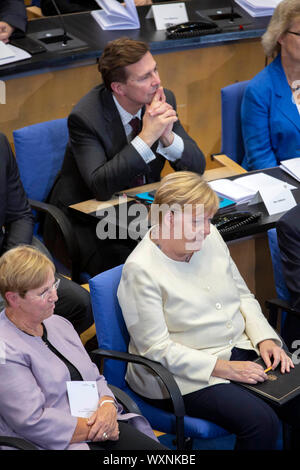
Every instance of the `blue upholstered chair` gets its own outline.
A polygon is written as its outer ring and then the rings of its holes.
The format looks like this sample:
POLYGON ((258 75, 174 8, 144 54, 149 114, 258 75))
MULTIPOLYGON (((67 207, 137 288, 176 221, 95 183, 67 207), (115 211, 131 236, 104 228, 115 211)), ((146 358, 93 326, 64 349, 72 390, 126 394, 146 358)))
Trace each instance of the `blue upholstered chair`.
POLYGON ((232 84, 221 89, 221 110, 222 124, 221 153, 226 155, 239 164, 247 169, 243 164, 243 160, 245 152, 241 124, 241 105, 244 92, 249 81, 243 81, 232 84))
POLYGON ((177 449, 184 449, 189 439, 189 446, 193 438, 209 439, 230 435, 227 431, 216 425, 203 419, 198 419, 185 415, 184 403, 178 387, 171 373, 158 363, 139 356, 127 353, 129 340, 129 336, 117 298, 117 291, 122 271, 121 265, 96 276, 89 281, 91 297, 98 342, 100 349, 92 353, 93 360, 105 358, 103 373, 109 383, 116 385, 134 399, 143 414, 149 421, 153 428, 163 432, 176 435, 177 449), (164 381, 174 405, 174 413, 166 412, 151 405, 130 389, 125 380, 127 362, 142 364, 148 367, 164 381))
POLYGON ((281 259, 279 246, 278 245, 276 229, 272 229, 268 230, 268 240, 272 263, 275 286, 277 297, 276 299, 271 299, 266 301, 266 305, 269 311, 269 322, 275 329, 278 328, 278 313, 282 312, 279 326, 280 334, 283 334, 284 326, 284 322, 287 314, 291 314, 300 316, 300 312, 298 312, 290 306, 290 295, 285 282, 283 275, 281 259))
MULTIPOLYGON (((80 273, 76 259, 79 251, 78 249, 77 240, 69 220, 61 210, 54 206, 45 202, 51 190, 55 180, 61 168, 63 161, 68 138, 67 118, 63 118, 32 125, 19 129, 13 131, 13 135, 16 158, 18 165, 21 179, 26 193, 32 208, 36 210, 39 214, 42 212, 46 213, 52 217, 63 237, 68 255, 71 265, 71 276, 74 281, 82 283, 87 282, 89 276, 84 273, 80 273)), ((38 235, 37 228, 34 235, 38 235)))

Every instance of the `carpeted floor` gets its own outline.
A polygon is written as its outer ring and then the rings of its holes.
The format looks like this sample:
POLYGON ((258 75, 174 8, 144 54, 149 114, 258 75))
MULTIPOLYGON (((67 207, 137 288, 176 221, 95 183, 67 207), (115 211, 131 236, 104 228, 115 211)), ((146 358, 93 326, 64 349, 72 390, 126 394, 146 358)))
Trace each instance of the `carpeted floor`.
MULTIPOLYGON (((193 450, 233 450, 235 443, 235 436, 231 435, 216 439, 194 439, 193 446, 193 450)), ((164 445, 170 449, 175 449, 174 441, 175 437, 174 435, 165 434, 159 437, 159 441, 164 445)))
MULTIPOLYGON (((193 446, 193 450, 222 450, 220 451, 232 450, 234 449, 235 441, 236 439, 234 435, 230 435, 215 439, 194 439, 193 446)), ((165 434, 159 437, 159 441, 164 445, 170 449, 175 449, 174 441, 175 437, 174 435, 165 434)), ((278 450, 282 450, 282 435, 280 435, 278 440, 277 447, 278 450)))

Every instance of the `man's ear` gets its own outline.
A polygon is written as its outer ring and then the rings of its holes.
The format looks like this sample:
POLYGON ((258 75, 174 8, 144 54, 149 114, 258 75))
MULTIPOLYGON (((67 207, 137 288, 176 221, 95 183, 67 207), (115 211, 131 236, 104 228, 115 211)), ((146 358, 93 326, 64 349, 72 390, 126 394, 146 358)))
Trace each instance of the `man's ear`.
POLYGON ((110 85, 113 92, 114 93, 117 95, 124 96, 124 83, 120 82, 112 82, 110 85))

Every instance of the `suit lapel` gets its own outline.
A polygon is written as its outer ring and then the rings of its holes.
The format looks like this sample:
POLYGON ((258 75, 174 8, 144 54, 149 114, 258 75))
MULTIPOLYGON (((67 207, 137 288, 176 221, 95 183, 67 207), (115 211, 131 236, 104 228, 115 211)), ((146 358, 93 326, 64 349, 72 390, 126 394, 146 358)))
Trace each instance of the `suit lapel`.
POLYGON ((118 111, 113 100, 112 95, 108 90, 104 90, 102 96, 102 105, 103 115, 105 123, 106 130, 106 135, 110 144, 110 149, 108 153, 112 157, 117 153, 127 144, 127 140, 124 128, 118 111))
POLYGON ((277 107, 280 112, 291 122, 297 127, 298 131, 300 131, 300 117, 298 109, 293 100, 292 94, 284 71, 281 62, 280 55, 273 61, 272 74, 272 81, 277 100, 277 107))

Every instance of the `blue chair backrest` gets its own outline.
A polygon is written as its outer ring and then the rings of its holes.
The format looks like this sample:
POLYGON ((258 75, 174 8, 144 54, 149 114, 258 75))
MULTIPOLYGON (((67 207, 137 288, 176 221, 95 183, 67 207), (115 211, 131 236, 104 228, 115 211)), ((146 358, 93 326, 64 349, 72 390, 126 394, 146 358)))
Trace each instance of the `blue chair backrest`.
POLYGON ((290 301, 290 295, 286 285, 285 280, 283 274, 281 258, 279 246, 278 247, 277 233, 275 228, 268 230, 268 239, 270 250, 272 262, 273 272, 275 283, 276 292, 278 297, 283 300, 290 301))
POLYGON ((221 105, 222 127, 222 136, 221 153, 223 153, 241 165, 245 154, 241 123, 241 104, 245 89, 249 81, 241 81, 225 87, 221 89, 221 105))
POLYGON ((68 138, 67 118, 63 118, 32 125, 13 131, 14 142, 16 158, 18 165, 22 182, 28 198, 42 201, 46 200, 53 185, 56 177, 61 168, 63 161, 68 138))
MULTIPOLYGON (((268 230, 268 239, 271 256, 274 279, 277 297, 282 300, 289 302, 290 300, 290 294, 287 288, 283 274, 281 258, 279 246, 278 247, 277 233, 275 228, 268 230)), ((286 312, 282 312, 281 321, 281 330, 283 330, 283 326, 286 318, 286 312)))
MULTIPOLYGON (((90 292, 93 311, 96 329, 98 343, 101 348, 110 350, 111 349, 124 352, 128 352, 129 335, 125 324, 120 306, 117 297, 117 292, 122 272, 123 265, 121 265, 101 273, 89 280, 90 292)), ((127 366, 126 362, 111 360, 105 360, 103 373, 109 383, 117 386, 122 389, 126 387, 125 376, 127 366)))

